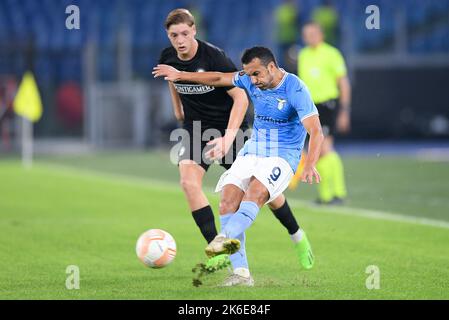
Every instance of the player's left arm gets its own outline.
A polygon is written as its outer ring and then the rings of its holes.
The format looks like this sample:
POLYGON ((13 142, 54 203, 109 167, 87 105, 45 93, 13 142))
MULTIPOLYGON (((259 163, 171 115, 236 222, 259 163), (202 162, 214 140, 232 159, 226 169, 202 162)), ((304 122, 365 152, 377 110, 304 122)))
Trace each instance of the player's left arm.
POLYGON ((350 121, 351 96, 351 91, 352 91, 350 82, 347 76, 342 76, 337 79, 340 95, 339 100, 340 104, 339 113, 337 117, 337 128, 339 132, 345 133, 349 132, 351 124, 350 121))
POLYGON ((319 183, 321 179, 319 174, 315 167, 319 159, 321 150, 321 146, 324 140, 324 136, 322 130, 321 124, 318 115, 312 115, 312 116, 305 118, 302 122, 310 137, 309 140, 308 152, 305 164, 300 178, 302 182, 313 183, 313 178, 315 178, 316 183, 319 183))
POLYGON ((207 144, 214 147, 206 153, 206 157, 212 160, 222 159, 227 153, 232 145, 235 139, 246 114, 249 102, 245 91, 239 88, 233 88, 227 91, 228 95, 233 99, 233 104, 230 115, 225 135, 224 137, 216 138, 207 144))
POLYGON ((321 179, 319 174, 315 167, 321 152, 321 148, 324 138, 320 121, 318 111, 312 100, 309 90, 298 78, 288 82, 287 93, 288 91, 288 99, 297 112, 300 120, 302 124, 310 136, 308 149, 308 153, 300 179, 305 182, 312 184, 315 178, 316 183, 319 183, 321 179))

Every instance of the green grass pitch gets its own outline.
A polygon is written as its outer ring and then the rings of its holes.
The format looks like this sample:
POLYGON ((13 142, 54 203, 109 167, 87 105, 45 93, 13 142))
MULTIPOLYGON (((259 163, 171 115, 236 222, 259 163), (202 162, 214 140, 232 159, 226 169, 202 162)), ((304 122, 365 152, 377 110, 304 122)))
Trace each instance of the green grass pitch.
MULTIPOLYGON (((288 192, 295 214, 307 232, 316 256, 316 266, 310 271, 300 271, 291 242, 286 232, 268 210, 264 208, 247 234, 247 249, 250 266, 256 283, 254 288, 219 288, 215 286, 226 276, 226 271, 210 276, 200 288, 193 287, 191 270, 195 263, 203 261, 205 243, 191 217, 184 197, 177 183, 177 168, 167 163, 166 155, 141 153, 126 155, 108 154, 75 158, 40 158, 31 170, 24 170, 16 159, 0 160, 0 299, 449 299, 449 210, 447 182, 449 178, 447 163, 427 163, 409 159, 345 159, 352 198, 349 205, 353 207, 398 213, 398 221, 356 215, 357 209, 348 210, 351 214, 341 214, 346 208, 335 210, 310 206, 304 201, 293 201, 295 197, 308 200, 313 199, 313 189, 302 185, 296 193, 288 192), (139 234, 151 228, 159 228, 170 232, 177 242, 178 254, 174 262, 166 268, 158 270, 145 268, 136 257, 135 244, 139 234), (75 264, 80 270, 80 290, 66 289, 66 267, 75 264), (380 271, 380 288, 371 290, 366 288, 366 267, 376 265, 380 271), (442 221, 440 227, 408 222, 407 215, 442 221), (382 167, 389 173, 385 180, 380 177, 382 167)), ((210 189, 221 171, 215 167, 207 178, 206 185, 210 189)), ((218 195, 207 192, 214 209, 218 207, 218 195)))

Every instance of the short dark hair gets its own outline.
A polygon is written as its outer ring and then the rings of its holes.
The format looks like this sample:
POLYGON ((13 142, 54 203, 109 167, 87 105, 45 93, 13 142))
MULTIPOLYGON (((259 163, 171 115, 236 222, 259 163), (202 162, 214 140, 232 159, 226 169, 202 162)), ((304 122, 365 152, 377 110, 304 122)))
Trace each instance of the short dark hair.
POLYGON ((195 24, 195 20, 193 15, 191 14, 189 10, 181 8, 171 11, 168 15, 164 24, 167 31, 169 29, 171 25, 175 25, 184 23, 191 27, 195 24))
POLYGON ((242 64, 246 64, 250 63, 253 59, 259 58, 264 66, 267 66, 270 62, 274 62, 275 65, 278 66, 275 58, 273 52, 272 54, 271 50, 265 47, 255 46, 257 47, 249 48, 251 49, 246 49, 241 59, 242 64))

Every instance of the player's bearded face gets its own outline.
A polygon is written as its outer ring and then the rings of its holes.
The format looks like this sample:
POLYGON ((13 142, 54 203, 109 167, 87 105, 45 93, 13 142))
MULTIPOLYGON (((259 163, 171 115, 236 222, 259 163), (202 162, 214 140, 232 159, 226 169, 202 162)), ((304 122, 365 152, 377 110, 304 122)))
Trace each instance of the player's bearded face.
POLYGON ((249 75, 251 78, 252 83, 260 89, 265 90, 271 88, 274 80, 274 72, 270 66, 270 64, 267 66, 263 65, 259 59, 255 59, 247 64, 243 65, 245 73, 249 75))
POLYGON ((172 45, 180 55, 188 55, 192 48, 193 48, 193 44, 195 40, 196 30, 195 26, 190 26, 186 24, 182 23, 182 24, 171 25, 167 32, 168 37, 172 45))

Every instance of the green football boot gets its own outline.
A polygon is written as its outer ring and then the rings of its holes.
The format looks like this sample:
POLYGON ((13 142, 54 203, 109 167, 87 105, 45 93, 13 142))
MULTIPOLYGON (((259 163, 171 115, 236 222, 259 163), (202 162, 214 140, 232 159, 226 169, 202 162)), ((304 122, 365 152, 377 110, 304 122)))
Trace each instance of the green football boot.
POLYGON ((228 254, 223 254, 210 258, 209 258, 205 265, 205 269, 210 272, 215 272, 221 270, 230 266, 231 264, 228 254))
POLYGON ((300 264, 304 269, 308 270, 312 269, 312 268, 314 264, 314 257, 310 243, 307 237, 305 232, 303 230, 302 238, 299 242, 295 244, 295 248, 300 264))
POLYGON ((208 275, 223 269, 230 266, 231 264, 228 254, 221 254, 208 259, 206 263, 198 263, 192 270, 193 274, 194 272, 193 284, 196 288, 203 284, 203 278, 208 275))

